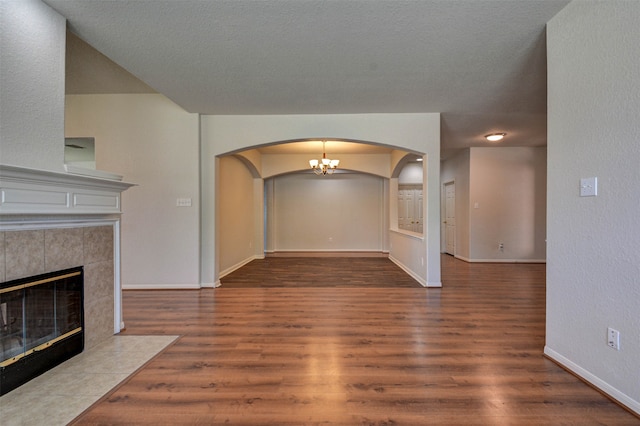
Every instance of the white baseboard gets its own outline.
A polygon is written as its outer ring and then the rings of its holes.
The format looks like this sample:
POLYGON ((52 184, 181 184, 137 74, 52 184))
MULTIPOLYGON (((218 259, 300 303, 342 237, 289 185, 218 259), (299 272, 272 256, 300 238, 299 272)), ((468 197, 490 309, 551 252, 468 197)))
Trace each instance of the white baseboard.
POLYGON ((471 259, 458 255, 454 255, 455 258, 462 260, 468 263, 546 263, 546 259, 471 259))
POLYGON ((424 287, 430 287, 430 285, 423 278, 419 276, 405 265, 397 259, 390 255, 389 256, 389 260, 390 260, 408 274, 417 281, 418 281, 418 283, 424 287))
POLYGON ((122 286, 122 290, 191 290, 205 288, 215 288, 220 287, 221 284, 219 280, 215 283, 206 283, 194 284, 188 283, 176 284, 172 283, 158 284, 127 284, 122 286))
MULTIPOLYGON (((220 279, 229 274, 244 266, 254 260, 259 259, 264 259, 264 255, 261 256, 257 255, 253 255, 246 259, 228 268, 227 268, 219 273, 219 278, 220 279)), ((213 286, 215 287, 219 286, 219 279, 216 285, 213 286)))
POLYGON ((388 257, 388 251, 368 250, 279 250, 277 251, 268 251, 266 255, 268 257, 388 257))
POLYGON ((189 283, 169 283, 161 284, 155 283, 153 284, 123 284, 122 287, 123 290, 170 290, 183 289, 181 290, 190 289, 188 290, 196 289, 200 289, 201 285, 197 283, 193 284, 189 283))
POLYGON ((603 380, 563 356, 547 346, 545 346, 544 351, 545 355, 560 365, 595 387, 619 403, 635 413, 640 415, 640 401, 637 401, 603 380))

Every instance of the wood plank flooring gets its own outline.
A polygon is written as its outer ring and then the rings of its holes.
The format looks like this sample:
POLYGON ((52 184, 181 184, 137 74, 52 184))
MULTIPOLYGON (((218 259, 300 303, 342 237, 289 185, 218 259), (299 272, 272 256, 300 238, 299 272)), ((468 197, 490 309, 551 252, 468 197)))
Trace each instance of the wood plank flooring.
POLYGON ((226 276, 221 281, 224 288, 254 287, 390 287, 391 285, 395 288, 402 287, 423 288, 419 283, 387 258, 381 257, 342 257, 338 258, 314 257, 268 257, 261 260, 254 260, 238 270, 226 276))
MULTIPOLYGON (((545 266, 540 264, 469 264, 443 256, 443 289, 400 287, 387 277, 353 286, 328 286, 325 281, 307 277, 308 263, 292 274, 300 277, 289 282, 288 287, 267 285, 265 276, 239 277, 240 287, 224 284, 222 288, 186 291, 125 291, 124 300, 125 334, 175 334, 183 336, 112 393, 75 420, 75 424, 189 424, 296 425, 338 424, 395 425, 403 424, 472 425, 591 425, 640 425, 639 419, 542 356, 545 327, 545 266), (295 286, 308 278, 318 286, 295 286)), ((339 275, 345 279, 351 272, 347 267, 339 275)))

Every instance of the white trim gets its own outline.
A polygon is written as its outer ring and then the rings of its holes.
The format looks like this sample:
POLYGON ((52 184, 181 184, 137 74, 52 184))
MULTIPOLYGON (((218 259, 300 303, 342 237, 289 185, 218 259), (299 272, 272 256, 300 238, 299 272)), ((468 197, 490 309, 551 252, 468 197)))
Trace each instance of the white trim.
MULTIPOLYGON (((441 239, 440 243, 441 253, 449 254, 456 256, 455 252, 457 251, 456 238, 457 227, 455 224, 454 237, 454 253, 450 253, 446 252, 446 187, 448 185, 454 185, 454 190, 456 184, 455 177, 450 180, 441 183, 440 194, 440 221, 441 239), (444 216, 444 221, 442 219, 444 216)), ((454 198, 454 205, 457 205, 455 197, 454 198)), ((454 209, 454 216, 455 214, 455 207, 454 209)))
POLYGON ((195 289, 199 289, 202 287, 201 284, 182 283, 165 283, 161 284, 157 283, 148 283, 146 284, 123 284, 122 287, 123 290, 164 290, 195 289))
POLYGON ((283 251, 272 251, 266 252, 264 256, 258 258, 262 259, 265 257, 388 257, 388 251, 354 251, 332 250, 285 250, 283 251))
POLYGON ((316 252, 322 253, 326 252, 345 253, 343 252, 366 253, 383 253, 385 250, 377 249, 275 249, 267 251, 267 253, 275 253, 282 252, 280 253, 295 252, 307 252, 311 253, 316 252))
POLYGON ((197 284, 187 283, 168 283, 160 284, 156 283, 138 284, 124 284, 122 287, 123 290, 196 290, 204 288, 216 288, 221 286, 220 280, 216 283, 201 283, 197 284))
POLYGON ((30 217, 22 219, 6 220, 0 217, 0 231, 31 230, 74 228, 113 225, 116 221, 120 221, 118 217, 94 218, 68 218, 59 216, 53 219, 43 219, 39 217, 30 217))
POLYGON ((256 255, 254 255, 220 272, 218 281, 225 276, 228 275, 238 269, 256 259, 263 259, 264 257, 265 256, 260 257, 256 255))
POLYGON ((65 171, 70 174, 85 176, 103 179, 113 180, 118 181, 122 181, 123 177, 124 176, 113 173, 84 167, 75 166, 68 163, 64 165, 65 171))
POLYGON ((428 287, 432 285, 430 285, 426 281, 426 280, 416 274, 410 269, 397 259, 395 258, 391 255, 389 255, 389 260, 390 260, 408 274, 417 281, 418 281, 418 283, 424 287, 428 287))
POLYGON ((118 334, 124 327, 124 322, 122 314, 122 290, 120 276, 121 278, 120 245, 120 219, 113 222, 113 245, 114 251, 113 255, 114 273, 114 334, 118 334))
POLYGON ((546 263, 546 259, 528 259, 524 258, 520 259, 469 259, 458 255, 454 255, 454 257, 469 263, 546 263))
POLYGON ((568 370, 575 374, 601 391, 616 401, 637 414, 640 414, 640 401, 635 400, 621 391, 611 385, 590 372, 581 367, 552 349, 545 345, 544 350, 544 354, 568 370))
POLYGON ((114 180, 41 170, 5 165, 0 165, 0 215, 49 214, 63 215, 94 214, 121 214, 121 192, 135 185, 114 180))
POLYGON ((405 236, 410 237, 417 240, 424 241, 424 235, 422 234, 410 231, 393 228, 392 228, 388 231, 395 233, 405 236))

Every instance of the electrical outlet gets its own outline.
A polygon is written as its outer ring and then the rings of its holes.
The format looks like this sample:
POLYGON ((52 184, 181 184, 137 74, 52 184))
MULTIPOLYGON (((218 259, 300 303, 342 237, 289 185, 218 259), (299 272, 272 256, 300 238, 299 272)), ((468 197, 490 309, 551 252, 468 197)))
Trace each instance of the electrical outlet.
POLYGON ((503 252, 504 250, 504 243, 500 242, 498 245, 498 248, 500 252, 503 252))
POLYGON ((620 350, 620 335, 619 331, 609 327, 608 329, 607 340, 608 346, 614 349, 619 350, 620 350))

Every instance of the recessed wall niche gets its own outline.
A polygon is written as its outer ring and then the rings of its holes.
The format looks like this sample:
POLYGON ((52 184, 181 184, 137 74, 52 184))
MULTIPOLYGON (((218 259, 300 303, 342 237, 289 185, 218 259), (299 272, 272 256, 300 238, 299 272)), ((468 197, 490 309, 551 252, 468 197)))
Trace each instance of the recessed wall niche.
POLYGON ((65 137, 64 156, 64 160, 65 164, 77 167, 96 170, 95 151, 95 138, 91 137, 65 137))
POLYGON ((408 162, 401 171, 398 180, 398 229, 423 234, 424 230, 423 191, 423 166, 422 162, 408 162))

